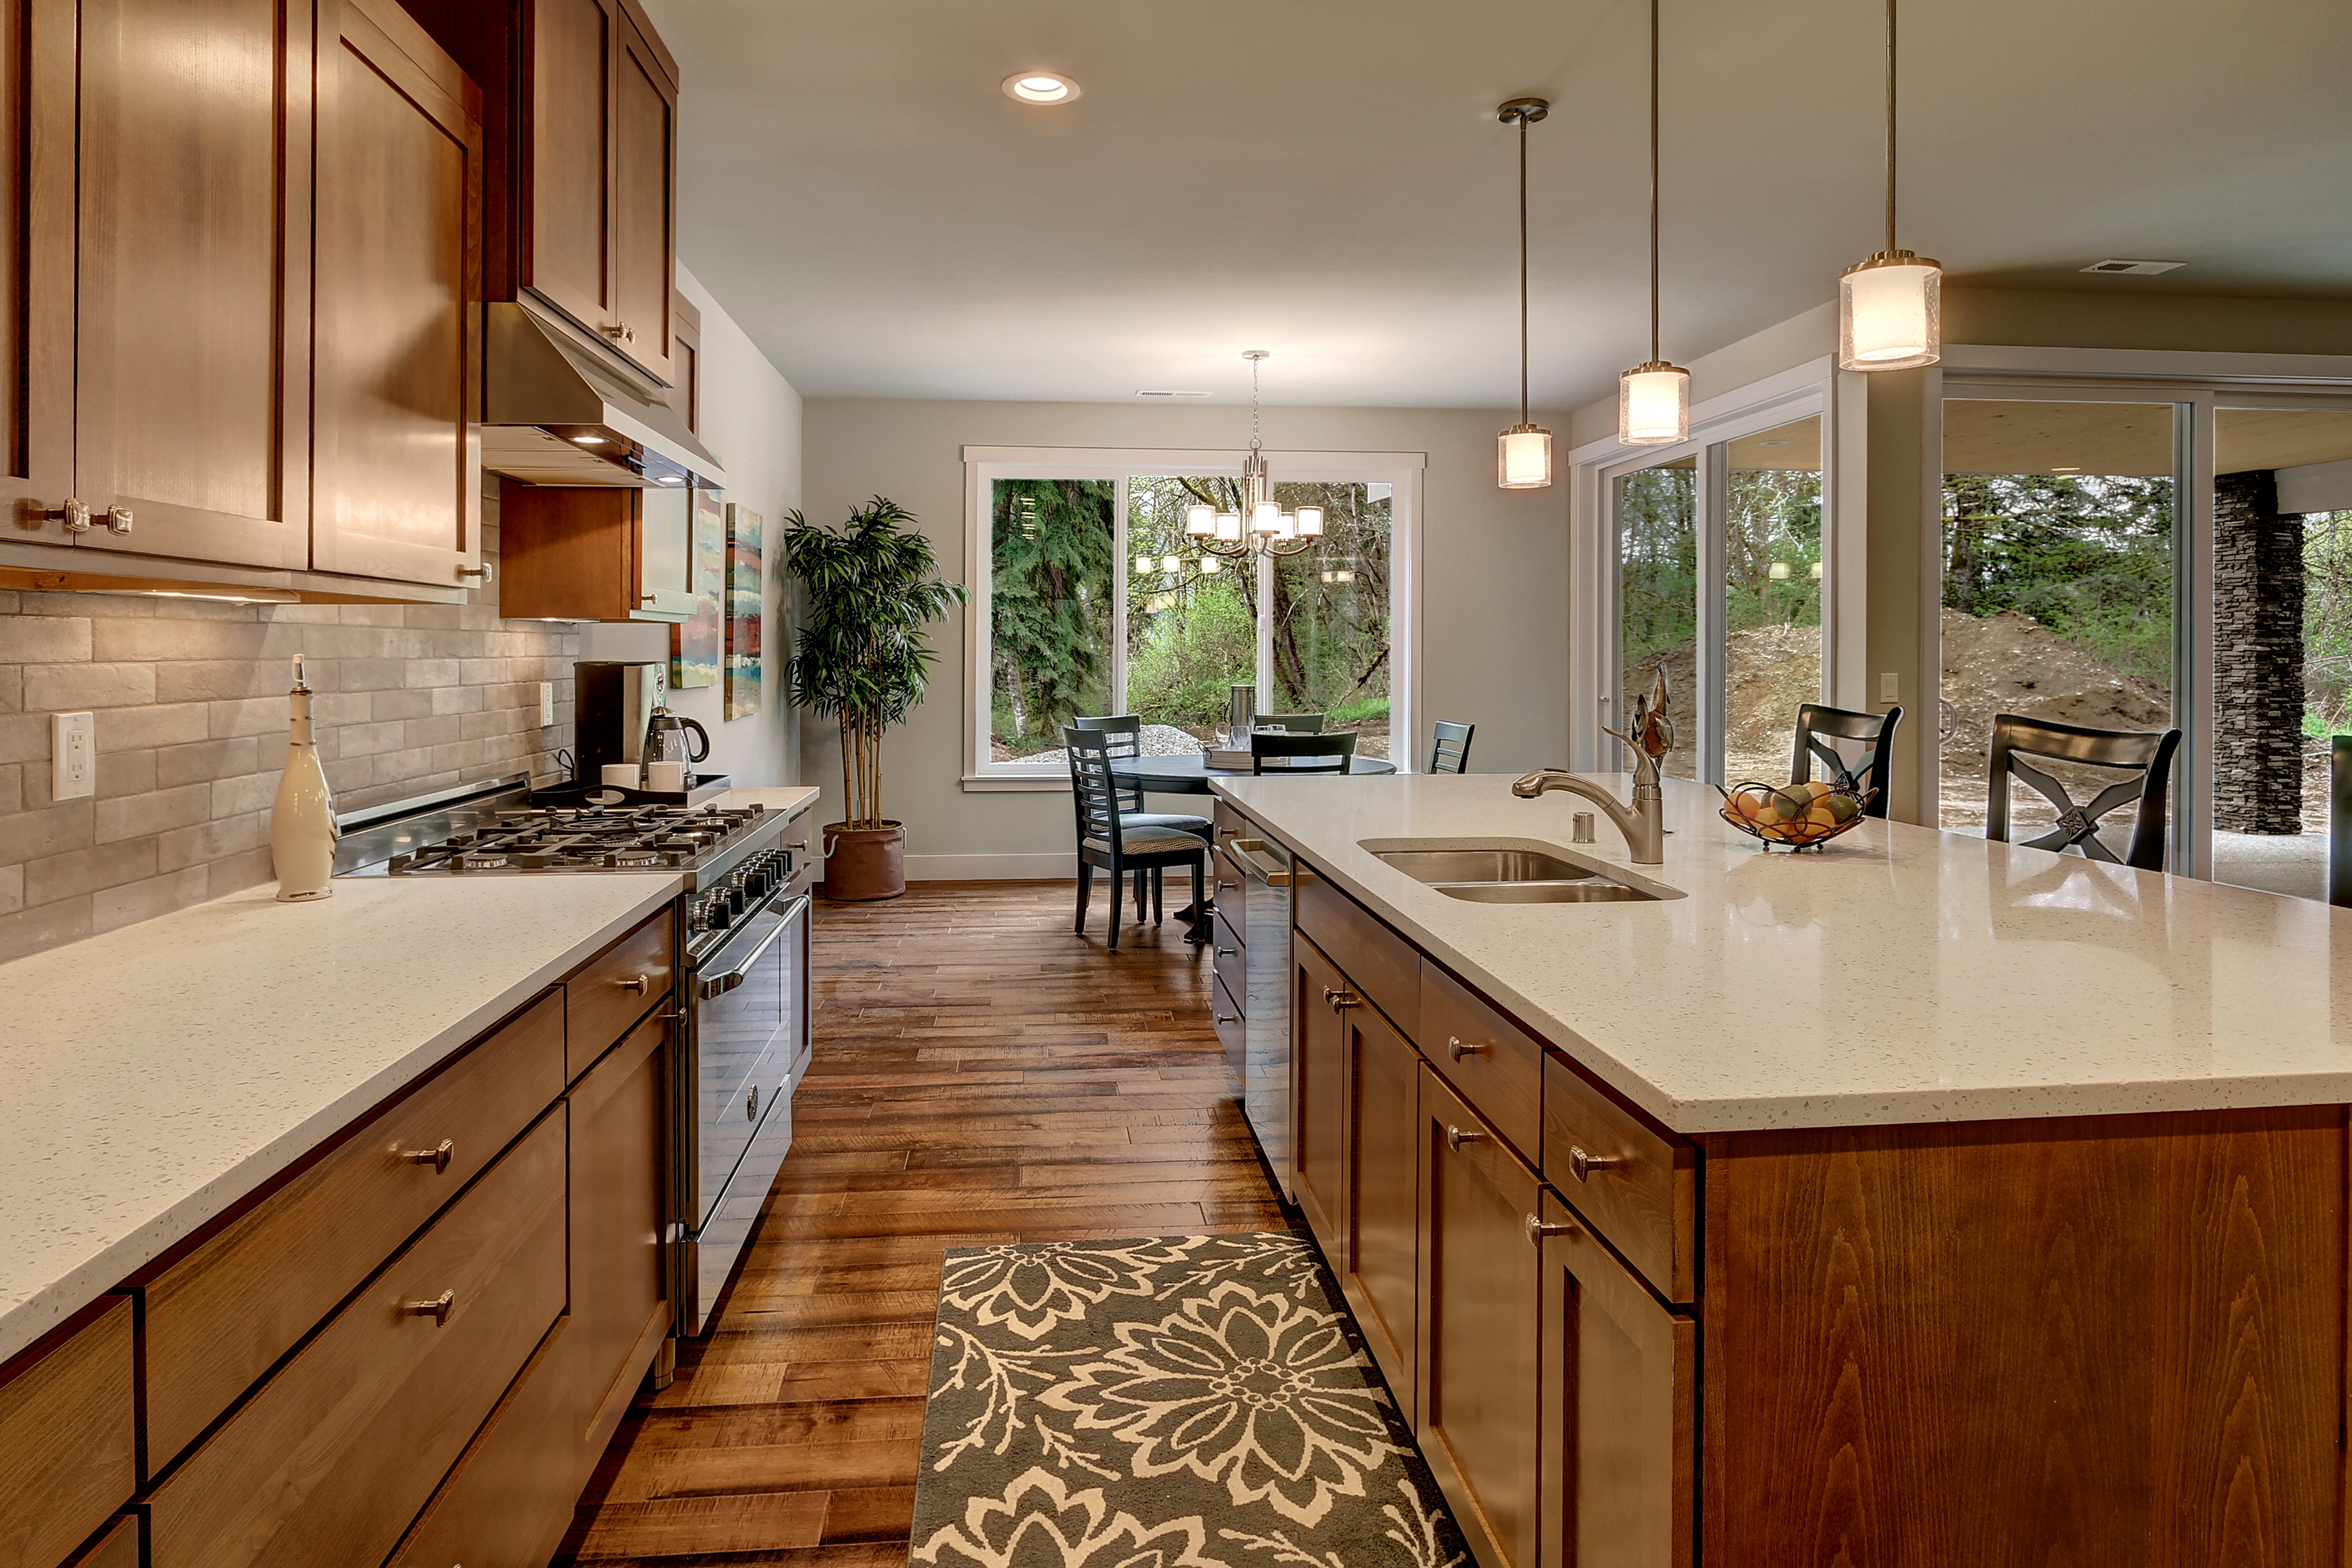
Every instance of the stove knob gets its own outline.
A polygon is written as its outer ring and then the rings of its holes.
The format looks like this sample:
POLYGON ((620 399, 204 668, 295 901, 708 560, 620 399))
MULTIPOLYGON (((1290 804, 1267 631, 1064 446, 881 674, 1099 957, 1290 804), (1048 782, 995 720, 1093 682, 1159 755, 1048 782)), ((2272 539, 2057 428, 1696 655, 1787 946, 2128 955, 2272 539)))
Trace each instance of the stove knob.
POLYGON ((703 919, 707 928, 712 930, 726 930, 732 922, 732 912, 728 901, 722 895, 715 893, 702 900, 703 919))

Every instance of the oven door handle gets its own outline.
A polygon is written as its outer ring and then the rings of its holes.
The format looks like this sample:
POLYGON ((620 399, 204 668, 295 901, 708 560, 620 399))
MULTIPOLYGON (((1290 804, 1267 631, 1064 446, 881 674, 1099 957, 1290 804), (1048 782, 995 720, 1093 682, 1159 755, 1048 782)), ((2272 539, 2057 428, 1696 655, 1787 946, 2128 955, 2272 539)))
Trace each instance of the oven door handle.
POLYGON ((726 973, 699 980, 696 987, 698 1000, 710 1000, 740 987, 751 969, 783 933, 803 916, 810 902, 809 896, 802 895, 793 900, 783 914, 768 934, 749 955, 726 973))

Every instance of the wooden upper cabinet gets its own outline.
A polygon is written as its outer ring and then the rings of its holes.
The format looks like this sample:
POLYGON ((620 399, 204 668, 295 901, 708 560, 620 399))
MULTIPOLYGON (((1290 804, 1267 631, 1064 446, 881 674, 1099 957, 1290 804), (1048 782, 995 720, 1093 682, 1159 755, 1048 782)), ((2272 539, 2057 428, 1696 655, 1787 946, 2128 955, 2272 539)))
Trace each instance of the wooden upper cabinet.
POLYGON ((323 571, 442 584, 460 584, 480 563, 480 450, 473 416, 479 407, 480 110, 475 85, 393 0, 322 0, 320 37, 332 45, 320 63, 315 411, 316 474, 311 564, 323 571))
POLYGON ((71 540, 57 514, 73 485, 73 322, 75 191, 74 93, 77 24, 72 0, 0 0, 0 167, 7 185, 0 205, 0 295, 10 306, 0 315, 0 496, 11 515, 5 537, 20 542, 64 544, 71 540))
POLYGON ((701 433, 701 323, 699 310, 680 292, 673 298, 672 353, 674 372, 667 401, 688 429, 698 437, 701 433))
POLYGON ((79 255, 74 350, 77 494, 97 517, 79 546, 269 568, 309 564, 312 61, 311 0, 81 0, 79 66, 79 255))
POLYGON ((619 353, 667 384, 673 379, 673 293, 677 76, 677 66, 635 0, 531 0, 525 16, 523 78, 528 99, 518 126, 526 142, 518 162, 521 233, 517 281, 610 344, 619 353))

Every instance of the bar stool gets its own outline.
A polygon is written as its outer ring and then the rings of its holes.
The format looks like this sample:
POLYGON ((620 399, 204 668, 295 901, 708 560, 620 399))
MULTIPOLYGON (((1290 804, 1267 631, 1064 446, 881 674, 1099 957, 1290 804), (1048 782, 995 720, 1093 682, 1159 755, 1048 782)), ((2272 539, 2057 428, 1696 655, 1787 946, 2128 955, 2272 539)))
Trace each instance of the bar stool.
POLYGON ((1828 768, 1827 782, 1856 793, 1870 792, 1863 814, 1884 819, 1889 816, 1892 746, 1905 710, 1897 705, 1880 714, 1842 710, 1817 703, 1804 703, 1798 711, 1790 783, 1802 784, 1812 780, 1812 762, 1818 757, 1828 768), (1863 742, 1867 748, 1850 766, 1825 738, 1863 742))
POLYGON ((2088 858, 2149 870, 2163 870, 2167 836, 2166 805, 2171 764, 2182 735, 2178 728, 2158 732, 2114 731, 2003 713, 1993 716, 1990 752, 1986 838, 2010 843, 2009 798, 2011 778, 2021 780, 2048 799, 2059 814, 2057 826, 2025 846, 2061 852, 2076 847, 2088 858), (2057 780, 2021 758, 2032 756, 2127 773, 2088 802, 2078 805, 2057 780), (2106 813, 2136 801, 2137 808, 2126 854, 2120 859, 2097 836, 2100 820, 2106 813))

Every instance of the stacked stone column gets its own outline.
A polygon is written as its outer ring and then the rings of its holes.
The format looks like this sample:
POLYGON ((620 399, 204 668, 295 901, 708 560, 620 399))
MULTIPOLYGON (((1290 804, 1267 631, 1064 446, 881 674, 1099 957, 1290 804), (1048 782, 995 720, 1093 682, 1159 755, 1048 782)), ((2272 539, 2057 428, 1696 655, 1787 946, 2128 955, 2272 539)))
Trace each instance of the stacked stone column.
POLYGON ((2279 512, 2274 472, 2266 469, 2217 475, 2214 490, 2214 826, 2219 830, 2259 834, 2292 834, 2301 832, 2304 687, 2304 518, 2279 512))

